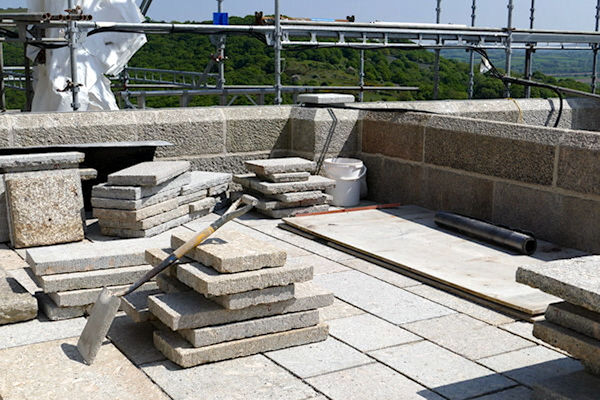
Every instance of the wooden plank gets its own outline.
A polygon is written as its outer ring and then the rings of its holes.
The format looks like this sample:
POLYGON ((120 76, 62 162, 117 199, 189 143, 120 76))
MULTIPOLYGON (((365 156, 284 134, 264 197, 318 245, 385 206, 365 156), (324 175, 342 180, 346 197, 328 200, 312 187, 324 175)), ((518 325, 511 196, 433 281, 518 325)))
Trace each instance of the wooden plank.
POLYGON ((556 251, 556 246, 543 242, 538 246, 538 252, 532 256, 513 254, 495 246, 475 241, 437 227, 433 221, 433 212, 419 207, 407 206, 391 209, 358 211, 349 213, 297 217, 283 219, 288 225, 360 253, 460 291, 531 316, 542 314, 549 304, 560 299, 514 281, 516 270, 520 265, 535 264, 556 259, 578 257, 586 254, 577 250, 567 249, 556 251))

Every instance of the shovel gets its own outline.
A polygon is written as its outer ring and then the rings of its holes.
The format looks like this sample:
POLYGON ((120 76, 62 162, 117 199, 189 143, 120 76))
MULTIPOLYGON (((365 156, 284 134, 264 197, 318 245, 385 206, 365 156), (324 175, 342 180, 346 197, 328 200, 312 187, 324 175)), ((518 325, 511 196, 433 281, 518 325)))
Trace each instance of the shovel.
POLYGON ((248 212, 256 205, 257 201, 253 196, 244 195, 232 204, 225 214, 184 244, 178 248, 165 259, 122 293, 113 294, 107 288, 103 289, 94 305, 78 342, 77 347, 79 352, 87 364, 92 364, 115 317, 121 302, 121 297, 128 295, 161 272, 178 261, 188 252, 203 242, 212 234, 226 223, 248 212), (240 204, 245 204, 239 208, 240 204))

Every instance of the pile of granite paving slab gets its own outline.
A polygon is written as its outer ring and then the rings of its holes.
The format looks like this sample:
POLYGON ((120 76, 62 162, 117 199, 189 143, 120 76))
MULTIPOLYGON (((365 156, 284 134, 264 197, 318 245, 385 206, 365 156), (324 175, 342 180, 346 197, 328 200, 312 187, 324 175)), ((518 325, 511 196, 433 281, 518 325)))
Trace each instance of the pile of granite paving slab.
POLYGON ((553 346, 561 349, 581 361, 588 373, 583 371, 546 381, 534 387, 534 399, 558 398, 563 399, 596 399, 600 397, 600 255, 583 257, 549 262, 540 265, 519 267, 516 276, 517 282, 526 284, 563 299, 563 302, 551 304, 545 312, 545 319, 534 323, 533 333, 536 337, 553 346))
POLYGON ((57 152, 49 153, 23 154, 0 156, 0 229, 0 242, 11 242, 12 247, 19 248, 57 244, 83 240, 84 236, 83 211, 83 198, 81 186, 81 180, 93 179, 97 173, 94 169, 80 169, 79 165, 84 161, 85 155, 80 152, 57 152))
MULTIPOLYGON (((164 294, 130 294, 123 302, 123 308, 135 321, 152 320, 158 329, 154 331, 154 345, 170 360, 183 367, 187 367, 325 340, 328 335, 328 326, 320 321, 319 308, 333 304, 333 295, 316 287, 310 282, 313 277, 313 266, 288 260, 286 252, 274 246, 236 231, 221 229, 205 242, 188 253, 188 258, 158 276, 157 283, 164 294)), ((146 261, 154 266, 164 259, 171 250, 151 249, 146 252, 146 261)), ((177 248, 193 236, 193 232, 178 231, 171 236, 171 248, 177 248)))
POLYGON ((190 163, 186 161, 155 161, 141 163, 109 175, 108 182, 92 187, 92 202, 94 217, 97 217, 102 235, 127 238, 151 237, 206 215, 222 205, 228 200, 228 190, 232 179, 231 174, 199 171, 190 171, 190 163))
POLYGON ((323 191, 334 186, 336 181, 317 175, 313 175, 316 169, 316 162, 296 157, 245 161, 245 167, 252 173, 234 175, 234 182, 241 185, 247 193, 257 197, 259 201, 256 208, 259 212, 273 218, 279 218, 290 217, 302 213, 323 212, 329 209, 330 196, 323 191))
MULTIPOLYGON (((85 315, 96 300, 103 287, 107 287, 113 292, 123 290, 143 276, 152 267, 145 262, 145 252, 148 247, 168 245, 168 237, 162 235, 149 239, 131 239, 74 243, 28 249, 26 253, 26 259, 34 279, 42 290, 36 294, 40 308, 50 320, 59 320, 73 318, 85 315)), ((156 282, 147 282, 139 290, 157 290, 156 282)))

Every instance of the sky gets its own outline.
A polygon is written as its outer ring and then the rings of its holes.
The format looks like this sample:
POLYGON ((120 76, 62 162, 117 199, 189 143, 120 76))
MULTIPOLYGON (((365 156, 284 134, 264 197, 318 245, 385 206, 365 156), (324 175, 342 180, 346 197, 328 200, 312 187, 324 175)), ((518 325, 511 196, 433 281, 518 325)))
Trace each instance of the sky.
MULTIPOLYGON (((280 0, 281 14, 296 17, 331 18, 344 18, 348 15, 355 15, 357 20, 361 22, 383 21, 394 22, 420 22, 431 23, 435 22, 435 14, 436 0, 280 0)), ((535 4, 536 12, 535 27, 539 29, 580 30, 594 30, 596 0, 537 0, 535 4)), ((154 0, 148 14, 154 19, 167 21, 204 20, 212 19, 212 12, 216 11, 217 0, 154 0)), ((477 18, 476 25, 482 27, 504 27, 507 22, 507 0, 477 0, 477 18)), ((262 11, 266 14, 273 14, 274 0, 223 0, 223 11, 235 16, 253 15, 255 11, 262 11)), ((442 0, 441 23, 470 24, 471 6, 472 0, 442 0)), ((528 28, 531 0, 514 0, 515 7, 513 16, 514 26, 518 28, 528 28)), ((0 6, 5 7, 25 6, 26 0, 0 0, 0 6)))

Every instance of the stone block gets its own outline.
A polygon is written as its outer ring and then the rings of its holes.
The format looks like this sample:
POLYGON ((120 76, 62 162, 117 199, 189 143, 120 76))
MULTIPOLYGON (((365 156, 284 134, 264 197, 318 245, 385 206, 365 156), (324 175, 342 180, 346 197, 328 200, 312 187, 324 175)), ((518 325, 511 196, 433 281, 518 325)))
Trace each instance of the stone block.
POLYGON ((232 175, 228 173, 224 173, 204 171, 192 171, 190 183, 181 188, 181 195, 186 195, 225 184, 229 184, 232 180, 232 175))
POLYGON ((150 247, 167 247, 169 243, 169 237, 165 236, 151 239, 131 240, 116 240, 105 242, 96 242, 92 243, 86 242, 30 249, 26 251, 26 261, 37 276, 56 274, 97 270, 140 265, 145 264, 145 250, 150 247))
POLYGON ((59 274, 41 276, 37 278, 38 281, 45 293, 50 293, 83 289, 99 288, 106 286, 122 285, 132 283, 141 277, 153 267, 149 265, 134 266, 100 270, 59 274))
POLYGON ((262 181, 251 174, 244 175, 234 175, 234 182, 240 184, 246 188, 250 188, 265 195, 273 195, 294 192, 321 191, 335 186, 335 181, 324 177, 313 175, 306 181, 302 182, 273 183, 262 181))
POLYGON ((567 352, 575 358, 579 359, 584 366, 592 373, 596 375, 600 375, 600 341, 578 333, 574 331, 546 321, 538 321, 534 323, 533 332, 534 336, 553 346, 561 349, 567 352))
POLYGON ((157 226, 186 215, 189 213, 189 206, 185 204, 174 209, 148 218, 133 222, 127 222, 117 219, 99 219, 98 222, 101 228, 111 228, 133 230, 148 230, 157 226))
POLYGON ((259 212, 270 217, 275 219, 292 217, 297 215, 309 213, 325 212, 329 210, 329 204, 320 204, 322 205, 317 205, 302 207, 279 209, 265 209, 267 210, 258 209, 259 212))
POLYGON ((550 262, 542 264, 519 267, 516 274, 516 282, 526 284, 563 299, 568 302, 595 312, 600 312, 600 274, 598 274, 598 265, 600 261, 600 256, 590 256, 550 262))
POLYGON ((533 392, 531 400, 594 400, 598 398, 598 389, 600 386, 600 378, 583 371, 560 376, 538 383, 533 386, 533 392))
MULTIPOLYGON (((264 241, 259 240, 237 231, 229 230, 219 230, 190 252, 188 256, 197 261, 222 273, 232 273, 256 270, 266 267, 280 267, 284 265, 286 260, 286 255, 285 251, 264 241)), ((179 232, 171 237, 171 247, 175 249, 194 237, 197 233, 191 232, 179 232)))
POLYGON ((148 303, 150 311, 162 322, 173 330, 192 329, 235 322, 276 315, 310 310, 330 306, 333 302, 333 295, 309 283, 296 284, 295 298, 290 300, 271 304, 258 305, 239 310, 228 310, 193 291, 153 296, 149 297, 148 303))
POLYGON ((151 110, 137 110, 135 117, 135 126, 137 133, 137 140, 165 140, 175 145, 170 147, 158 148, 157 157, 178 157, 194 155, 223 153, 225 149, 225 116, 222 108, 190 108, 151 110))
POLYGON ((158 193, 165 192, 176 189, 182 190, 191 183, 192 172, 185 172, 175 178, 155 186, 112 186, 107 183, 103 183, 95 186, 92 189, 92 196, 98 198, 103 198, 129 200, 137 200, 154 195, 158 193))
POLYGON ((58 321, 81 317, 85 315, 89 305, 81 306, 60 307, 46 294, 42 292, 39 292, 35 294, 38 301, 38 307, 46 316, 50 321, 58 321))
POLYGON ((289 118, 292 107, 288 106, 266 107, 239 107, 231 108, 225 107, 222 109, 225 116, 226 132, 226 150, 231 153, 254 152, 261 150, 271 151, 275 149, 280 149, 287 150, 289 147, 289 140, 291 128, 291 124, 289 118))
POLYGON ((108 220, 119 221, 123 223, 133 223, 147 219, 173 210, 177 208, 179 204, 179 198, 175 198, 154 205, 135 210, 103 209, 105 208, 94 208, 93 213, 94 217, 100 220, 108 220))
POLYGON ((487 128, 488 125, 499 124, 485 121, 477 121, 481 126, 481 131, 472 132, 470 127, 461 128, 427 127, 425 133, 424 150, 426 163, 432 164, 529 183, 544 185, 552 185, 555 151, 555 144, 539 142, 525 138, 513 137, 509 134, 501 134, 487 128))
POLYGON ((261 210, 275 210, 305 207, 320 205, 324 204, 327 200, 327 194, 320 192, 315 192, 319 194, 311 199, 298 201, 294 202, 284 202, 276 200, 272 200, 258 197, 258 202, 255 207, 261 210))
POLYGON ((84 239, 82 214, 83 208, 83 198, 80 178, 77 169, 64 169, 66 170, 13 173, 4 176, 10 225, 11 241, 14 247, 21 248, 79 241, 84 239))
POLYGON ((254 160, 246 161, 245 165, 248 170, 258 175, 283 174, 295 172, 308 172, 313 173, 316 169, 316 162, 296 157, 290 157, 288 158, 274 158, 262 160, 254 160))
POLYGON ((149 312, 147 302, 149 296, 161 293, 161 289, 150 289, 148 290, 138 290, 128 295, 121 298, 121 307, 126 314, 136 323, 140 323, 154 318, 152 314, 149 312))
POLYGON ((108 175, 108 184, 118 186, 156 186, 166 182, 190 170, 190 163, 187 161, 152 161, 150 162, 144 162, 108 175))
POLYGON ((112 199, 91 197, 91 203, 94 208, 119 209, 120 210, 137 210, 161 203, 179 196, 180 189, 177 188, 161 192, 148 197, 135 200, 112 199))
POLYGON ((225 184, 213 187, 212 187, 208 189, 208 195, 211 196, 216 196, 228 190, 229 184, 225 184))
POLYGON ((294 286, 295 285, 291 284, 286 286, 277 286, 256 290, 228 295, 212 297, 210 299, 227 309, 234 310, 246 308, 252 306, 263 304, 268 304, 293 299, 295 291, 294 286))
POLYGON ((193 347, 176 333, 167 331, 154 331, 154 342, 156 346, 168 359, 185 368, 212 362, 251 355, 325 340, 328 334, 328 328, 326 324, 322 324, 315 326, 243 339, 197 348, 193 347))
POLYGON ((6 273, 0 268, 0 325, 30 320, 36 317, 38 312, 38 305, 36 299, 21 286, 14 278, 6 276, 6 273))
POLYGON ((205 266, 199 263, 177 264, 177 278, 185 284, 191 287, 198 292, 206 296, 218 296, 238 293, 275 286, 279 286, 288 285, 292 283, 310 281, 313 276, 313 270, 312 266, 286 264, 285 266, 269 268, 229 274, 220 274, 213 269, 205 266))
POLYGON ((139 370, 120 352, 110 342, 103 345, 93 365, 86 365, 76 348, 77 338, 39 343, 0 351, 0 368, 3 372, 2 395, 4 399, 53 399, 72 400, 84 398, 91 400, 128 399, 141 398, 148 400, 165 400, 169 399, 143 372, 139 370), (15 362, 18 358, 20 365, 36 365, 36 374, 23 373, 23 368, 15 368, 15 362))
MULTIPOLYGON (((99 295, 103 288, 99 288, 83 289, 51 293, 47 295, 53 300, 55 304, 61 307, 86 306, 95 303, 99 295)), ((111 293, 116 294, 129 288, 129 284, 126 285, 110 286, 105 287, 111 291, 111 293)), ((158 288, 157 284, 154 282, 147 282, 141 286, 138 290, 142 291, 149 290, 154 290, 158 288)))
POLYGON ((186 329, 178 331, 181 335, 195 347, 202 347, 247 338, 308 327, 319 324, 319 310, 311 310, 302 312, 292 313, 232 323, 224 325, 207 327, 196 329, 186 329))
POLYGON ((181 216, 164 223, 158 225, 146 230, 138 230, 115 228, 101 227, 101 233, 106 236, 113 236, 125 238, 147 238, 155 236, 182 225, 200 216, 198 215, 187 214, 182 216, 181 216))
POLYGON ((383 117, 373 118, 365 118, 363 122, 362 143, 362 153, 380 154, 391 157, 420 162, 423 160, 423 146, 425 126, 428 117, 417 118, 412 121, 403 121, 403 117, 390 113, 389 117, 383 120, 383 117))
POLYGON ((90 168, 80 168, 79 171, 80 179, 83 181, 89 181, 97 179, 98 175, 98 173, 96 169, 90 168))
POLYGON ((262 175, 257 173, 257 177, 260 179, 275 183, 282 183, 291 182, 304 181, 308 180, 310 176, 310 172, 292 172, 288 173, 279 173, 262 175))
POLYGON ((0 173, 9 173, 61 169, 71 169, 78 168, 80 162, 84 162, 85 154, 80 152, 56 152, 52 153, 26 154, 0 156, 0 173))
POLYGON ((560 303, 555 303, 548 306, 545 315, 546 320, 554 324, 559 325, 600 341, 600 314, 585 309, 566 302, 562 302, 560 303))
POLYGON ((205 211, 212 212, 217 204, 217 199, 211 197, 189 203, 189 213, 197 213, 205 211))

